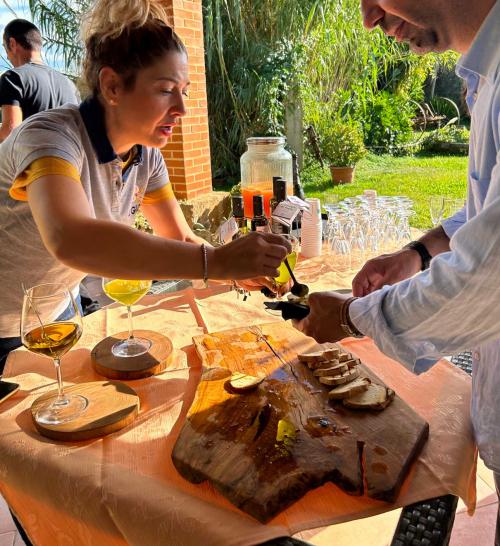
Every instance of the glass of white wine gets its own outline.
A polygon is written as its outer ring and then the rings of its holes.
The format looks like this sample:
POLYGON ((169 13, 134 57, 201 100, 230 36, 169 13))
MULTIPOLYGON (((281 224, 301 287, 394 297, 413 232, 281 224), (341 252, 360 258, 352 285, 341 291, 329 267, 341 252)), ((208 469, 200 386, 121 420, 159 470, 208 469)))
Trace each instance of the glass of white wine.
POLYGON ((148 280, 128 280, 103 278, 102 284, 104 292, 112 299, 126 306, 127 308, 129 329, 128 338, 113 345, 112 350, 113 355, 119 357, 132 357, 139 356, 148 352, 152 345, 150 339, 135 337, 133 333, 132 312, 132 305, 139 301, 151 288, 152 281, 148 280))
POLYGON ((66 394, 63 389, 61 370, 61 358, 77 343, 82 333, 82 320, 80 311, 70 291, 64 284, 56 283, 45 283, 25 290, 21 320, 21 339, 23 344, 29 351, 46 356, 53 359, 56 370, 58 386, 58 394, 39 409, 35 416, 37 422, 43 424, 58 425, 72 420, 78 417, 88 407, 88 400, 83 396, 75 394, 66 394))

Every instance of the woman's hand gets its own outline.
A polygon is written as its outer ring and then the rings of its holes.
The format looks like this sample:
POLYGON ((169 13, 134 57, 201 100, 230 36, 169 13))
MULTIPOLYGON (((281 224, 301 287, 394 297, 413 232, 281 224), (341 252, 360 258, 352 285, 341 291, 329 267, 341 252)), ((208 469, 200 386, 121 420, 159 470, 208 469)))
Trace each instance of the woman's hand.
POLYGON ((273 278, 278 276, 278 268, 283 260, 291 251, 291 245, 284 237, 270 233, 253 232, 218 248, 208 248, 208 272, 209 278, 220 279, 248 280, 263 277, 273 278))
POLYGON ((237 286, 245 290, 250 291, 256 291, 260 290, 265 287, 270 290, 279 297, 290 291, 291 281, 285 284, 277 283, 274 280, 267 277, 257 277, 259 278, 241 280, 236 282, 237 286))

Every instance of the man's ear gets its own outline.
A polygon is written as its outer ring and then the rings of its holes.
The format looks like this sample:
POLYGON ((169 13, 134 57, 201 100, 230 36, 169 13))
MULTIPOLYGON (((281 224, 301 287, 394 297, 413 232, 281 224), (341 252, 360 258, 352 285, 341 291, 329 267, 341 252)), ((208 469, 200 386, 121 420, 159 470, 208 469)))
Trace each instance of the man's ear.
POLYGON ((105 66, 99 71, 99 87, 101 95, 105 102, 111 106, 115 106, 118 104, 119 98, 123 89, 122 77, 114 71, 111 67, 105 66))
POLYGON ((14 37, 10 37, 8 40, 7 44, 8 50, 14 52, 16 49, 18 44, 14 37))

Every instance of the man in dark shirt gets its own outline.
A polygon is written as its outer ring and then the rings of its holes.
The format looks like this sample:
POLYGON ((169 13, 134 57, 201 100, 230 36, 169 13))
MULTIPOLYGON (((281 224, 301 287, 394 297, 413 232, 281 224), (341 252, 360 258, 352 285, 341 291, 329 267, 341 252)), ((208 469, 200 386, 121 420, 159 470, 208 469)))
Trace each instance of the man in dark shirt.
POLYGON ((3 73, 0 77, 0 103, 2 110, 2 124, 0 130, 0 142, 6 139, 12 130, 28 117, 38 112, 61 106, 67 103, 79 104, 79 93, 75 86, 67 77, 44 64, 41 58, 42 37, 40 32, 34 24, 24 19, 14 19, 5 26, 3 37, 3 44, 9 60, 14 68, 3 73))

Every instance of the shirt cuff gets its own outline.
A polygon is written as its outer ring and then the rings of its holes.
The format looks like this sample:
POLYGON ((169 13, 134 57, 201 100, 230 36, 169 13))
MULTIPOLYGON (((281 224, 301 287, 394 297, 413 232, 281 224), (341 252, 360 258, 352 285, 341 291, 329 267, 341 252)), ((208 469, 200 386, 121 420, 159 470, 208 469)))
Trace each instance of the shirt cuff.
POLYGON ((381 289, 352 302, 349 307, 349 318, 353 325, 363 334, 373 339, 378 348, 385 354, 391 358, 399 362, 411 371, 426 371, 424 370, 416 370, 415 365, 419 359, 419 355, 425 355, 430 349, 425 342, 421 342, 405 339, 404 334, 398 335, 393 333, 383 313, 383 305, 385 297, 392 287, 388 285, 381 289))
POLYGON ((455 232, 466 223, 466 211, 464 207, 452 216, 444 220, 441 225, 449 239, 451 239, 455 232))

